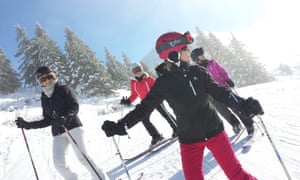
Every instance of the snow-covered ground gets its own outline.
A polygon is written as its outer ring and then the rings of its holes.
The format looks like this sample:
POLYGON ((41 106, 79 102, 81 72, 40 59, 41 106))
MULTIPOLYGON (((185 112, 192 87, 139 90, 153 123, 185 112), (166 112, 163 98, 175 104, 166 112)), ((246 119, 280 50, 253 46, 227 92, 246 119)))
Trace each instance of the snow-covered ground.
MULTIPOLYGON (((300 179, 300 138, 300 111, 300 76, 293 77, 286 77, 274 82, 237 89, 240 95, 244 97, 252 96, 260 100, 265 112, 262 118, 273 141, 292 179, 300 179)), ((21 92, 9 95, 0 95, 0 180, 31 180, 35 179, 33 170, 21 131, 15 125, 13 121, 18 113, 27 120, 37 120, 42 117, 39 98, 39 92, 32 90, 24 90, 21 92), (25 102, 30 105, 24 106, 25 102)), ((84 125, 86 146, 91 157, 108 175, 112 179, 127 179, 112 138, 107 138, 101 128, 103 120, 117 120, 126 114, 131 108, 121 108, 118 104, 121 96, 129 95, 129 91, 120 91, 120 96, 105 98, 79 98, 80 104, 80 111, 79 115, 84 125)), ((283 180, 287 178, 266 134, 258 139, 249 152, 245 154, 241 153, 241 142, 234 145, 235 152, 245 169, 261 180, 283 180)), ((129 172, 133 180, 142 172, 144 173, 143 179, 162 179, 179 180, 184 179, 182 172, 178 141, 167 148, 151 156, 146 156, 128 165, 129 172)), ((40 180, 62 180, 54 168, 52 160, 52 138, 49 127, 44 129, 30 130, 25 131, 40 180)), ((117 142, 124 158, 133 156, 147 148, 152 140, 140 123, 129 130, 130 139, 126 136, 116 137, 117 142)), ((204 164, 205 179, 220 180, 227 179, 209 151, 205 151, 204 164)), ((170 137, 172 132, 168 124, 158 113, 154 112, 150 119, 165 137, 170 137)), ((87 172, 77 161, 71 150, 67 157, 70 167, 80 175, 82 180, 89 179, 87 172)), ((233 135, 231 128, 224 122, 229 136, 233 135)))

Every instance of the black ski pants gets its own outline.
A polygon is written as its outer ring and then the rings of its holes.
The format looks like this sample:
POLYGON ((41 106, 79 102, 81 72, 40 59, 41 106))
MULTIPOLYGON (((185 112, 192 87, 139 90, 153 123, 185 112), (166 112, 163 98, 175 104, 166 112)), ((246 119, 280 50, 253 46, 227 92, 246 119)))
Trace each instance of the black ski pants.
POLYGON ((173 132, 176 132, 177 125, 176 120, 172 115, 172 114, 169 113, 163 103, 161 103, 156 109, 167 121, 173 130, 173 132))
POLYGON ((210 98, 210 99, 212 103, 215 107, 218 112, 223 116, 225 120, 233 126, 240 124, 239 120, 237 119, 239 118, 245 127, 248 127, 253 125, 253 120, 250 118, 245 116, 241 113, 233 109, 229 109, 229 107, 228 107, 222 103, 212 98, 210 98))
MULTIPOLYGON (((167 121, 173 130, 173 132, 176 132, 177 125, 176 120, 166 109, 166 107, 161 103, 156 109, 167 121)), ((153 139, 154 139, 160 136, 160 135, 158 131, 154 125, 150 121, 150 116, 147 117, 146 116, 142 122, 147 131, 153 139)))

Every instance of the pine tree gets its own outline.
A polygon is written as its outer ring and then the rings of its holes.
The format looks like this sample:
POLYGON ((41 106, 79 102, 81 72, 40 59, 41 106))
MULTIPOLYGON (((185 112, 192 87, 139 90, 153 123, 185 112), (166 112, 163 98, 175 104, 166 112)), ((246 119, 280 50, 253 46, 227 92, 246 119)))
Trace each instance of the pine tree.
POLYGON ((231 68, 227 65, 229 61, 233 58, 233 56, 229 49, 217 38, 217 36, 212 33, 208 33, 208 39, 207 43, 208 49, 206 50, 205 48, 205 54, 208 50, 210 55, 211 53, 211 58, 214 59, 216 59, 218 62, 219 63, 227 69, 229 69, 231 68))
POLYGON ((35 78, 32 72, 34 72, 36 68, 36 67, 32 62, 30 55, 31 46, 30 41, 30 40, 27 35, 27 34, 24 29, 19 25, 17 25, 16 28, 17 39, 18 45, 18 50, 16 54, 15 53, 15 57, 20 57, 19 63, 20 63, 19 67, 18 67, 20 74, 21 77, 20 78, 23 82, 24 80, 24 86, 35 83, 35 78))
POLYGON ((110 75, 106 71, 102 63, 96 56, 94 52, 69 28, 65 28, 65 34, 66 38, 65 45, 65 50, 67 54, 67 66, 66 70, 69 74, 67 78, 66 77, 66 82, 72 86, 75 90, 85 95, 90 96, 111 94, 113 87, 111 81, 112 81, 110 75))
POLYGON ((123 63, 123 64, 126 70, 127 74, 127 80, 129 84, 132 74, 131 69, 131 65, 132 63, 129 57, 123 52, 122 51, 123 63))
POLYGON ((0 93, 11 93, 17 90, 21 85, 20 81, 18 78, 18 76, 15 70, 12 68, 9 60, 2 49, 0 49, 0 93))
POLYGON ((35 70, 41 66, 46 66, 59 74, 61 70, 64 66, 66 61, 65 57, 57 45, 55 41, 50 38, 47 33, 40 24, 36 23, 35 37, 31 39, 28 39, 25 32, 22 28, 17 27, 17 34, 19 42, 19 49, 16 55, 18 57, 22 55, 21 62, 19 69, 22 75, 22 79, 24 79, 26 85, 37 85, 34 74, 35 70))
POLYGON ((234 57, 228 66, 232 68, 231 73, 231 75, 236 82, 237 86, 243 86, 267 82, 274 80, 274 78, 270 75, 267 72, 263 65, 258 62, 257 63, 257 58, 250 52, 246 51, 245 45, 240 41, 236 39, 236 38, 232 33, 231 35, 232 39, 229 45, 229 48, 234 57))
POLYGON ((107 48, 105 48, 106 64, 107 68, 107 72, 110 74, 116 88, 120 88, 124 86, 127 86, 129 82, 128 81, 128 71, 127 71, 125 66, 119 61, 116 58, 116 57, 111 54, 107 48))
POLYGON ((289 65, 285 64, 280 64, 278 68, 280 75, 293 75, 293 72, 289 65))

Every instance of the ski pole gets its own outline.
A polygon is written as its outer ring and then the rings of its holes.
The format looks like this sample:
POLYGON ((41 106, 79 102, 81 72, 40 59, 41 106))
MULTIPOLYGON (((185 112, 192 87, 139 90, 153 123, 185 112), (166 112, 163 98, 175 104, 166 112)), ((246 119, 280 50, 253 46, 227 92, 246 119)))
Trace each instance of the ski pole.
MULTIPOLYGON (((123 111, 124 107, 123 109, 124 105, 122 103, 121 105, 121 119, 123 116, 123 111)), ((124 127, 126 131, 128 130, 128 127, 126 123, 124 127)), ((128 139, 132 139, 131 138, 128 132, 127 133, 127 134, 128 139)))
POLYGON ((122 164, 123 167, 127 175, 129 180, 131 180, 131 178, 128 170, 126 165, 125 164, 124 160, 121 153, 116 141, 114 136, 112 136, 113 141, 115 146, 117 150, 117 154, 118 154, 121 160, 122 164))
POLYGON ((23 136, 26 146, 27 150, 31 160, 31 162, 34 172, 36 179, 39 180, 39 179, 35 165, 33 160, 29 146, 27 140, 25 133, 23 128, 21 128, 21 129, 23 136))
POLYGON ((274 151, 284 171, 288 179, 289 180, 291 180, 291 177, 281 157, 271 137, 267 129, 267 128, 262 119, 261 116, 258 115, 257 118, 259 119, 266 134, 270 143, 271 144, 274 151))
POLYGON ((101 176, 99 174, 96 169, 91 162, 88 157, 81 149, 74 138, 73 137, 69 130, 63 125, 62 126, 67 134, 73 142, 82 155, 88 163, 92 169, 99 179, 99 180, 103 180, 101 176))
MULTIPOLYGON (((123 167, 127 175, 129 180, 131 180, 131 178, 128 170, 126 165, 125 164, 124 160, 120 151, 120 149, 118 145, 114 136, 113 137, 112 136, 113 140, 115 146, 117 150, 117 154, 118 154, 121 160, 122 164, 123 167)), ((124 107, 121 103, 121 118, 123 117, 123 113, 124 107)), ((128 130, 127 123, 124 128, 125 128, 125 132, 126 131, 128 130)), ((128 139, 132 139, 131 138, 127 132, 128 139)))
MULTIPOLYGON (((35 164, 33 160, 31 152, 29 146, 26 135, 25 136, 25 132, 23 128, 21 128, 21 130, 23 137, 26 147, 27 150, 30 158, 31 162, 34 172, 36 179, 39 180, 39 179, 35 165, 35 164)), ((27 110, 27 105, 28 105, 30 101, 29 100, 25 100, 23 108, 25 111, 25 118, 27 117, 28 109, 27 110)), ((16 115, 15 113, 16 119, 19 115, 19 111, 17 111, 16 115)))

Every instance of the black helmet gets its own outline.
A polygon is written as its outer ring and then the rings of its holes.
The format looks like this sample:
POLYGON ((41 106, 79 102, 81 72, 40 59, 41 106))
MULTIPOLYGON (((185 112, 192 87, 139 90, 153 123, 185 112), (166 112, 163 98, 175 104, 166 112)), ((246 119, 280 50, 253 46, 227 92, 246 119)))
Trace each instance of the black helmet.
POLYGON ((42 75, 47 74, 51 72, 52 72, 49 68, 45 66, 42 66, 40 67, 36 70, 35 75, 38 77, 42 75))
POLYGON ((197 62, 198 60, 198 56, 203 56, 204 52, 203 48, 201 47, 199 48, 195 48, 191 53, 191 57, 194 62, 197 62))
POLYGON ((46 74, 47 74, 51 75, 53 79, 56 79, 56 75, 55 72, 54 72, 49 68, 45 66, 42 66, 38 68, 35 73, 36 78, 39 80, 40 78, 41 77, 46 74))

